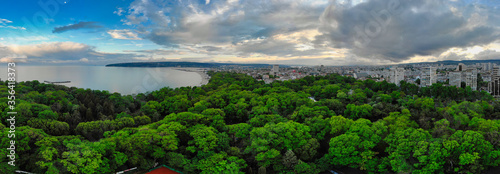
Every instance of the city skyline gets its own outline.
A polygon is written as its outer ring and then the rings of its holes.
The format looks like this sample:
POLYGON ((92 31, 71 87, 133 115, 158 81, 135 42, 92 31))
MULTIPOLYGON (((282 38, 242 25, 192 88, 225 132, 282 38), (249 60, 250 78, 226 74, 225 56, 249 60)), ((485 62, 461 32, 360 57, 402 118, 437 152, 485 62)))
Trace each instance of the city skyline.
POLYGON ((193 1, 159 1, 145 0, 105 1, 50 0, 46 1, 3 2, 0 17, 0 62, 16 61, 36 65, 42 64, 57 65, 103 65, 111 63, 159 61, 180 61, 234 63, 263 63, 267 64, 339 66, 350 65, 384 65, 451 60, 477 60, 500 59, 500 11, 498 2, 489 0, 470 1, 464 0, 421 0, 411 1, 393 0, 389 1, 375 0, 312 1, 308 0, 294 1, 240 1, 236 0, 220 1, 213 0, 193 1))

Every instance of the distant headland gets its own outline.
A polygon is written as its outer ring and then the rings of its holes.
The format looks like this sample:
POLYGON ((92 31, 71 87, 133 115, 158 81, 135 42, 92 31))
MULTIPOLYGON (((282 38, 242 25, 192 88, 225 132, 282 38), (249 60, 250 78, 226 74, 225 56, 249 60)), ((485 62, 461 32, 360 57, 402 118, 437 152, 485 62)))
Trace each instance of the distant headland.
POLYGON ((211 63, 191 62, 132 62, 128 63, 121 63, 109 64, 105 66, 108 67, 187 67, 208 68, 213 68, 227 66, 244 66, 260 68, 265 68, 273 65, 268 64, 247 64, 225 63, 211 63))

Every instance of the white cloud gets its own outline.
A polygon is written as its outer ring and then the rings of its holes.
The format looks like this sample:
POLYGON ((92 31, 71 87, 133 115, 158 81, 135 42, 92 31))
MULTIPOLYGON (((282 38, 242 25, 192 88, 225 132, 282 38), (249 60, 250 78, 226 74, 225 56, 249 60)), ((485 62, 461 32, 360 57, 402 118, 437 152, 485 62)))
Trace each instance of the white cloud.
POLYGON ((85 52, 89 50, 94 49, 92 47, 84 44, 72 42, 48 42, 50 43, 45 43, 33 45, 15 45, 9 46, 9 48, 12 52, 16 54, 29 56, 32 57, 42 57, 47 55, 56 54, 60 54, 64 53, 71 54, 79 52, 85 52))
POLYGON ((8 26, 4 26, 0 25, 0 28, 17 29, 22 30, 26 30, 26 28, 22 27, 8 26))
POLYGON ((85 62, 86 63, 90 61, 86 58, 82 58, 78 61, 83 62, 85 62))
POLYGON ((118 10, 113 12, 113 13, 119 15, 117 16, 122 16, 125 11, 121 8, 120 7, 116 9, 118 10))
POLYGON ((43 36, 27 36, 23 37, 11 37, 5 38, 5 40, 14 41, 21 41, 25 42, 38 41, 46 41, 51 40, 47 37, 43 36))
POLYGON ((16 29, 21 30, 26 30, 26 28, 22 27, 12 26, 7 24, 13 23, 12 21, 5 19, 0 18, 0 28, 16 29))
POLYGON ((8 23, 12 23, 12 21, 5 19, 0 18, 0 25, 6 25, 8 23))
POLYGON ((108 30, 107 32, 112 38, 116 39, 133 40, 140 40, 142 39, 138 37, 137 33, 135 33, 129 30, 125 29, 123 30, 108 30))
POLYGON ((14 57, 2 57, 4 58, 0 58, 0 62, 4 63, 13 62, 26 62, 26 58, 14 57))

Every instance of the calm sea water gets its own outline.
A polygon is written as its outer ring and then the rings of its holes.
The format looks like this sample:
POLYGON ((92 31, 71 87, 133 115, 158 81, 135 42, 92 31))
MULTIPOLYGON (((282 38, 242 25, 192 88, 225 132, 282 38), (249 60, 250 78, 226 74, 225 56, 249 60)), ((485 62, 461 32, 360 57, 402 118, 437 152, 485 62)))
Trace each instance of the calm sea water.
MULTIPOLYGON (((202 78, 197 72, 189 72, 177 70, 170 68, 143 68, 121 67, 87 66, 24 66, 18 63, 16 70, 17 82, 26 81, 37 80, 41 82, 48 81, 71 81, 71 83, 63 83, 63 85, 81 88, 89 88, 95 90, 106 90, 112 93, 117 92, 124 94, 134 94, 157 90, 167 86, 173 88, 184 86, 196 86, 201 83, 202 78)), ((5 81, 7 78, 7 65, 3 63, 0 69, 0 78, 5 81)))

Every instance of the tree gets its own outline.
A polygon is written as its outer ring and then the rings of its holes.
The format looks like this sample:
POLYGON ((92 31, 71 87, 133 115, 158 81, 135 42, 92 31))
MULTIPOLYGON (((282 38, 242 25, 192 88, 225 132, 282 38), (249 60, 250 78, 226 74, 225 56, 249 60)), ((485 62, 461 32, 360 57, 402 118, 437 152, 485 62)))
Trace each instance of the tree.
POLYGON ((202 125, 198 125, 193 127, 193 131, 190 132, 190 137, 191 135, 194 139, 188 143, 192 146, 187 147, 187 149, 193 153, 197 151, 207 152, 215 149, 219 140, 217 136, 218 131, 213 128, 214 127, 209 127, 202 125))
POLYGON ((69 125, 67 123, 54 120, 40 119, 33 119, 28 121, 28 125, 31 127, 41 129, 45 132, 51 135, 57 135, 55 136, 65 135, 69 133, 70 132, 69 125))
POLYGON ((297 157, 296 157, 294 152, 292 150, 288 150, 283 157, 283 165, 288 168, 294 168, 294 167, 298 162, 297 157))
MULTIPOLYGON (((369 80, 362 81, 334 74, 322 76, 308 76, 300 79, 264 84, 245 74, 222 72, 210 72, 211 78, 210 83, 201 87, 166 88, 135 96, 103 91, 31 82, 19 82, 16 86, 16 150, 16 167, 8 166, 11 128, 7 97, 0 98, 1 133, 0 138, 0 173, 12 173, 16 170, 29 171, 35 173, 111 173, 134 166, 145 171, 157 163, 164 164, 186 173, 319 173, 343 166, 353 167, 372 173, 485 173, 488 168, 500 165, 500 122, 494 118, 500 118, 500 103, 486 92, 472 91, 470 87, 463 88, 447 87, 440 83, 420 88, 416 85, 402 81, 399 87, 394 84, 369 80)), ((0 95, 9 96, 8 83, 0 81, 0 95)))
POLYGON ((344 114, 348 117, 352 119, 364 118, 368 118, 371 117, 372 113, 371 113, 373 109, 371 105, 366 104, 358 106, 353 104, 348 104, 346 107, 346 111, 345 109, 344 114))
POLYGON ((145 105, 141 107, 141 111, 146 115, 151 117, 152 116, 156 113, 160 112, 161 111, 161 107, 160 103, 159 103, 156 101, 148 101, 145 105))
POLYGON ((363 119, 357 119, 349 128, 346 133, 335 137, 330 140, 330 146, 328 155, 327 155, 330 160, 331 164, 336 165, 348 166, 353 167, 358 167, 363 170, 367 170, 368 169, 372 170, 377 167, 372 166, 378 153, 372 149, 382 140, 382 136, 385 132, 385 127, 379 124, 372 124, 369 120, 363 119))
POLYGON ((386 150, 389 154, 388 158, 392 169, 395 172, 411 172, 416 169, 414 169, 413 161, 419 161, 414 157, 413 153, 418 146, 423 143, 427 143, 431 136, 426 130, 420 129, 409 128, 404 130, 399 130, 395 132, 388 135, 384 140, 389 146, 386 150))
POLYGON ((293 121, 289 121, 284 123, 271 124, 267 124, 263 127, 255 128, 250 132, 250 139, 252 143, 245 150, 246 153, 250 153, 256 155, 255 159, 259 162, 260 166, 268 166, 272 164, 278 164, 280 154, 286 150, 293 150, 297 149, 306 145, 311 137, 309 133, 310 130, 309 127, 293 121))
POLYGON ((94 143, 89 143, 83 142, 79 139, 74 139, 69 141, 65 141, 64 144, 68 150, 62 153, 61 162, 67 171, 74 173, 86 173, 84 174, 91 173, 89 174, 96 173, 106 173, 111 172, 108 163, 109 159, 105 158, 102 153, 95 149, 94 143))
POLYGON ((446 148, 450 153, 451 161, 455 164, 451 170, 455 172, 474 173, 481 173, 485 166, 496 166, 500 164, 500 151, 493 150, 493 146, 487 141, 484 138, 479 132, 473 131, 463 131, 459 130, 452 135, 448 140, 444 142, 446 148))

